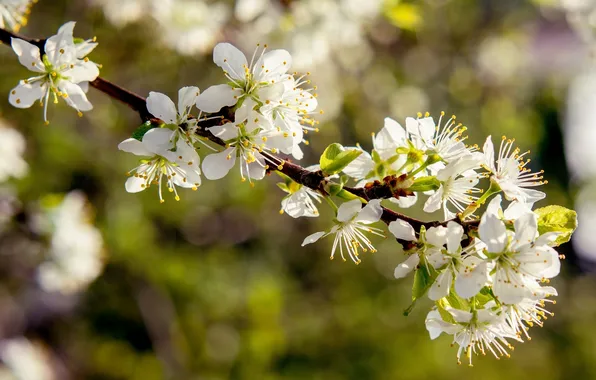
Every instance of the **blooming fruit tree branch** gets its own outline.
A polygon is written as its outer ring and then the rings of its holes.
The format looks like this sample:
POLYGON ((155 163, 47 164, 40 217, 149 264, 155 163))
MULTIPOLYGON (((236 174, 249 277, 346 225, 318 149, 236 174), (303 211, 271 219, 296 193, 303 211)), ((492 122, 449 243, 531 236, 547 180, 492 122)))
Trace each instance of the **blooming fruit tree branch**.
POLYGON ((306 135, 318 133, 316 89, 305 76, 290 72, 293 57, 285 50, 259 46, 249 57, 227 42, 214 47, 213 62, 222 69, 222 82, 201 91, 196 86, 181 87, 175 100, 160 92, 150 92, 146 99, 99 77, 100 67, 87 57, 97 45, 96 39, 85 40, 73 37, 75 22, 68 22, 46 40, 32 40, 0 28, 0 41, 11 45, 21 64, 34 73, 9 92, 9 103, 18 108, 28 108, 36 102, 42 103, 44 122, 49 123, 48 104, 64 102, 80 115, 93 109, 86 95, 89 85, 138 111, 143 123, 117 148, 140 157, 138 165, 130 171, 124 187, 131 193, 156 188, 160 202, 166 202, 168 192, 178 201, 183 189, 199 190, 203 179, 217 180, 238 169, 242 181, 252 185, 274 171, 281 177, 279 188, 286 193, 281 202, 281 212, 293 217, 318 217, 321 205, 329 205, 335 216, 326 230, 304 237, 303 247, 329 236, 333 238, 330 256, 359 264, 367 252, 375 252, 374 237, 392 234, 403 247, 406 258, 395 270, 396 279, 413 273, 412 301, 406 315, 422 297, 434 301, 425 323, 432 340, 445 332, 458 345, 457 358, 471 364, 473 354, 489 352, 497 357, 508 356, 513 343, 529 338, 528 327, 541 324, 550 314, 546 306, 558 292, 546 283, 560 273, 560 257, 554 247, 568 241, 577 224, 575 212, 556 205, 533 210, 533 205, 547 196, 536 188, 545 183, 542 172, 533 172, 529 167, 528 152, 522 153, 513 139, 501 138, 496 149, 490 135, 482 147, 466 145, 466 129, 454 116, 421 114, 405 119, 405 126, 387 117, 381 130, 372 136, 373 149, 369 152, 356 145, 349 148, 334 142, 325 149, 316 165, 302 167, 293 162, 303 159, 302 144, 307 144, 306 135), (422 200, 425 213, 442 212, 441 220, 425 222, 405 215, 405 210, 422 200))

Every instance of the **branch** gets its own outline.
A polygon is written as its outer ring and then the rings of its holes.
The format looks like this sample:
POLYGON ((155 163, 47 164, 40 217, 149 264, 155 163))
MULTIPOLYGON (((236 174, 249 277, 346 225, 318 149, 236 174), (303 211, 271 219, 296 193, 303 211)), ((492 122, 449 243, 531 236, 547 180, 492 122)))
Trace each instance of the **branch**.
MULTIPOLYGON (((147 109, 146 99, 101 77, 97 78, 89 84, 96 89, 114 99, 118 100, 137 112, 142 120, 160 123, 160 120, 151 115, 147 109)), ((280 162, 278 166, 270 166, 269 170, 276 170, 286 175, 296 182, 302 185, 324 194, 325 192, 323 188, 327 180, 321 172, 312 172, 298 165, 284 160, 272 154, 262 153, 269 161, 280 162)), ((234 120, 234 111, 227 106, 218 112, 210 115, 209 119, 198 119, 198 125, 197 134, 221 146, 225 146, 224 142, 211 134, 207 129, 213 126, 221 125, 224 120, 234 120)), ((400 219, 409 222, 415 230, 419 231, 422 226, 428 228, 448 223, 439 221, 425 222, 383 207, 382 221, 388 224, 393 221, 400 219)), ((344 187, 345 190, 368 201, 372 199, 391 198, 394 194, 383 191, 372 191, 366 188, 356 188, 344 187)), ((0 28, 0 41, 10 45, 12 38, 18 38, 37 46, 43 52, 46 39, 32 39, 0 28)), ((454 219, 466 229, 477 227, 479 221, 463 222, 456 218, 454 219)))

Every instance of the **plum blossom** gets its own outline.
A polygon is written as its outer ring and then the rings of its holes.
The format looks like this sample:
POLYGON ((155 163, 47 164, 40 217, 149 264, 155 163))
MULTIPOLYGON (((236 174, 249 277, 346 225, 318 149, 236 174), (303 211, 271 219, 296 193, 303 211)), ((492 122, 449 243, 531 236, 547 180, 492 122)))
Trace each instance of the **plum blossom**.
POLYGON ((370 233, 375 235, 382 236, 381 230, 368 226, 368 225, 379 221, 382 214, 382 209, 380 205, 380 200, 372 200, 362 208, 362 204, 358 198, 344 203, 339 207, 333 227, 327 232, 325 231, 317 232, 306 237, 301 245, 304 246, 313 243, 324 237, 334 234, 335 236, 330 258, 333 259, 338 246, 343 260, 347 260, 344 254, 344 249, 351 260, 358 265, 361 261, 359 251, 368 252, 366 251, 376 252, 376 250, 365 233, 370 233))
POLYGON ((37 1, 29 0, 0 0, 0 28, 5 28, 17 32, 23 26, 27 25, 27 19, 31 6, 37 1))
POLYGON ((141 141, 133 138, 129 138, 120 143, 118 149, 140 156, 149 157, 142 160, 140 165, 130 171, 131 175, 126 182, 125 187, 128 192, 133 193, 139 192, 148 188, 153 184, 157 185, 160 202, 164 202, 162 194, 162 184, 165 183, 169 191, 174 193, 176 200, 180 200, 176 187, 197 189, 201 183, 200 159, 194 147, 185 139, 180 137, 178 131, 173 131, 167 128, 154 128, 145 133, 141 141))
POLYGON ((533 174, 530 169, 526 167, 530 160, 523 160, 529 151, 520 154, 520 148, 513 149, 514 139, 508 139, 503 135, 500 145, 498 155, 495 160, 495 152, 491 137, 489 135, 484 145, 483 150, 485 158, 485 165, 492 175, 490 179, 495 181, 503 191, 507 200, 515 200, 532 204, 542 199, 546 196, 543 192, 531 188, 535 187, 548 183, 542 180, 544 170, 533 174))
POLYGON ((7 125, 0 119, 0 183, 11 177, 17 178, 21 178, 28 172, 28 166, 22 157, 25 149, 25 140, 21 133, 7 125))
POLYGON ((51 97, 56 104, 60 97, 82 117, 82 112, 88 111, 93 108, 86 96, 85 91, 88 82, 95 80, 99 74, 98 65, 80 56, 90 52, 97 45, 93 42, 85 42, 77 47, 73 39, 73 29, 76 22, 68 22, 59 29, 58 34, 47 39, 44 50, 45 54, 41 54, 39 47, 20 39, 12 38, 12 48, 17 55, 21 64, 38 75, 21 81, 9 94, 9 103, 18 108, 30 108, 38 99, 44 107, 44 121, 48 124, 47 107, 51 97))

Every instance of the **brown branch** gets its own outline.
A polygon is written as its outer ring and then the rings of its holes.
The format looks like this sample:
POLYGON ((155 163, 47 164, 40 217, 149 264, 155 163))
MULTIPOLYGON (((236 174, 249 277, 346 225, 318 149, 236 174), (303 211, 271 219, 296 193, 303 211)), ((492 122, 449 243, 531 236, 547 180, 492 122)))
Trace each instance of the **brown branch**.
MULTIPOLYGON (((325 194, 324 186, 327 180, 321 171, 313 172, 298 165, 284 160, 272 154, 264 153, 268 161, 279 163, 278 165, 270 165, 269 170, 276 170, 286 175, 299 184, 325 194)), ((151 120, 159 124, 159 120, 150 114, 146 106, 146 99, 103 78, 98 77, 89 84, 96 89, 114 99, 118 100, 137 112, 143 121, 151 120)), ((222 120, 234 120, 234 112, 230 107, 225 107, 217 113, 209 115, 209 119, 199 119, 197 134, 221 146, 225 146, 224 142, 209 132, 207 128, 222 124, 222 120)), ((389 191, 382 185, 374 185, 370 187, 358 188, 344 187, 345 190, 368 201, 372 199, 390 198, 396 195, 395 192, 389 191)), ((382 221, 388 224, 393 221, 400 219, 409 222, 418 232, 423 225, 427 228, 444 224, 447 222, 425 222, 383 207, 382 221)), ((46 39, 32 39, 0 28, 0 41, 10 45, 12 38, 18 38, 26 41, 38 47, 43 51, 46 39)), ((457 219, 453 219, 467 229, 477 227, 479 221, 462 222, 457 219)))

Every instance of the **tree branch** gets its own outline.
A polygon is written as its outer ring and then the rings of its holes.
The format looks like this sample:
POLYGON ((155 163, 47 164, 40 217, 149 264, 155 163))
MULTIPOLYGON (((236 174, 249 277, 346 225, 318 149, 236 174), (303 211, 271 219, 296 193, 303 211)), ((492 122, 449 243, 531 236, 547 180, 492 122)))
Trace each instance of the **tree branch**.
MULTIPOLYGON (((138 113, 142 121, 162 122, 150 114, 147 108, 145 98, 98 76, 90 85, 99 91, 125 104, 138 113)), ((313 172, 298 165, 282 159, 272 154, 262 153, 270 162, 278 162, 277 166, 271 164, 269 170, 276 170, 286 175, 299 184, 325 194, 324 187, 327 180, 321 171, 313 172)), ((230 107, 225 107, 217 113, 209 115, 209 119, 198 119, 198 125, 197 134, 221 146, 225 146, 225 142, 211 134, 207 129, 213 126, 221 125, 224 120, 234 121, 234 112, 230 107)), ((419 231, 423 225, 427 228, 446 224, 446 222, 425 222, 383 207, 382 221, 388 224, 393 221, 400 219, 409 222, 415 230, 419 231)), ((395 195, 380 188, 373 191, 366 188, 356 188, 344 187, 345 190, 368 201, 372 199, 390 198, 395 195)), ((18 38, 37 46, 43 52, 46 39, 32 39, 0 28, 0 41, 6 44, 11 45, 11 38, 18 38)), ((454 220, 461 224, 466 230, 477 227, 479 221, 462 222, 455 218, 454 220)))

